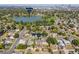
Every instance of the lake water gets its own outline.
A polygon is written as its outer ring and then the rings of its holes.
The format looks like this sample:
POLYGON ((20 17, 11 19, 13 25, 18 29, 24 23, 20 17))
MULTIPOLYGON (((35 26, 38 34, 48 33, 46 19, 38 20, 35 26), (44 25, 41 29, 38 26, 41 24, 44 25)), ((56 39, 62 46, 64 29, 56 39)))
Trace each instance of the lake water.
POLYGON ((20 21, 25 22, 32 22, 42 20, 42 17, 41 16, 37 16, 25 17, 15 17, 17 16, 13 17, 13 19, 17 22, 22 22, 20 21))

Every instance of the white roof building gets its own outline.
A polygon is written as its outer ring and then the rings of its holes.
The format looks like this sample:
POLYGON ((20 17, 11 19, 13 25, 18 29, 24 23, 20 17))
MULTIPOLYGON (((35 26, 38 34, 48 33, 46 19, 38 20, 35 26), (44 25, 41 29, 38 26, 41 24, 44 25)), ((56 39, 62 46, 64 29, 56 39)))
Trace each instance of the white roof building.
POLYGON ((20 38, 19 44, 25 44, 27 42, 25 40, 21 39, 20 38))
POLYGON ((20 29, 16 29, 16 32, 20 31, 18 30, 20 29))
POLYGON ((10 36, 10 39, 14 39, 14 37, 12 36, 10 36))

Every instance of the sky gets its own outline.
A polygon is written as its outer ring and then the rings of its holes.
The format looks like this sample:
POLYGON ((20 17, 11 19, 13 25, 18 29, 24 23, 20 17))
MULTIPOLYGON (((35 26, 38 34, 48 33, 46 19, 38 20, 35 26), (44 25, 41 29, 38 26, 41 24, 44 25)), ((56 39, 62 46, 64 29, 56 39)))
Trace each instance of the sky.
POLYGON ((0 4, 79 4, 79 0, 0 0, 0 4))

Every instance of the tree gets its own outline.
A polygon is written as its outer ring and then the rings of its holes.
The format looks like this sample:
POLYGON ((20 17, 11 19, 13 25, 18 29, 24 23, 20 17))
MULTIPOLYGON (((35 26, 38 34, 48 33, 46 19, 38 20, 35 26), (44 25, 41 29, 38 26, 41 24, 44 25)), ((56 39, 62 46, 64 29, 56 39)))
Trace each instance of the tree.
POLYGON ((55 33, 59 32, 58 31, 58 28, 55 26, 51 26, 51 31, 55 33))
POLYGON ((22 25, 19 21, 18 26, 19 24, 19 29, 22 30, 24 28, 23 23, 22 25))
POLYGON ((64 32, 60 32, 57 34, 61 35, 66 36, 66 33, 64 32))
POLYGON ((11 26, 14 31, 16 29, 16 25, 14 24, 11 25, 11 26))
POLYGON ((51 19, 50 22, 50 24, 54 24, 55 20, 53 19, 51 19))
POLYGON ((7 30, 11 29, 11 27, 9 25, 5 28, 7 28, 7 30))
POLYGON ((58 32, 58 28, 54 28, 53 27, 52 32, 57 33, 58 32))
POLYGON ((54 24, 55 20, 55 16, 53 16, 49 18, 49 21, 50 25, 54 24))
POLYGON ((47 41, 50 47, 50 44, 57 44, 58 43, 56 39, 57 38, 48 37, 46 41, 47 41))
POLYGON ((74 39, 74 41, 73 39, 71 43, 76 46, 79 46, 79 39, 74 39))
POLYGON ((26 49, 27 45, 21 44, 20 43, 17 47, 17 49, 26 49))
POLYGON ((19 34, 17 33, 15 33, 14 38, 18 38, 19 36, 19 34))
POLYGON ((35 32, 40 32, 41 30, 39 26, 34 26, 33 28, 32 26, 32 31, 35 32))
POLYGON ((47 36, 49 34, 45 31, 43 31, 42 34, 43 36, 47 36))
POLYGON ((31 30, 31 25, 32 24, 28 23, 27 22, 26 27, 28 30, 31 30))
POLYGON ((74 26, 75 28, 74 24, 69 24, 69 27, 73 28, 74 26))
POLYGON ((4 49, 4 45, 2 44, 0 44, 0 49, 4 49))
POLYGON ((76 35, 76 34, 75 30, 73 33, 72 31, 72 35, 76 35))

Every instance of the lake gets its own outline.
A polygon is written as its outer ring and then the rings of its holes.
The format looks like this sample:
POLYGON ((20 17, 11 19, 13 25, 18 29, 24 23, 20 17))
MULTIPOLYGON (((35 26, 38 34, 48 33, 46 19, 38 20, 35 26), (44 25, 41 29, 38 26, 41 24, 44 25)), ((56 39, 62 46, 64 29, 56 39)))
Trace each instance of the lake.
POLYGON ((26 17, 28 16, 24 17, 15 17, 17 16, 13 17, 13 19, 17 22, 22 22, 20 21, 25 22, 33 22, 37 21, 42 20, 42 17, 40 16, 36 16, 26 17))

